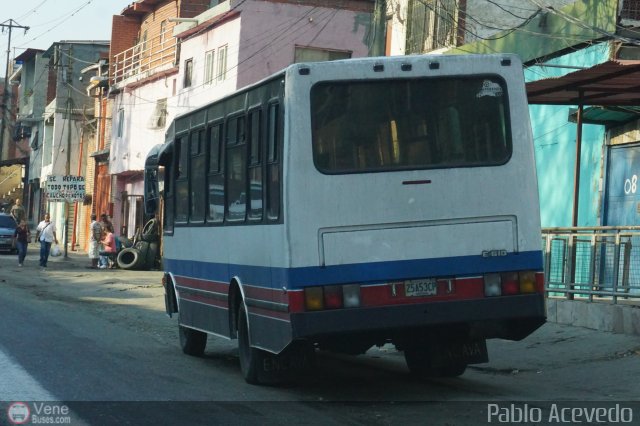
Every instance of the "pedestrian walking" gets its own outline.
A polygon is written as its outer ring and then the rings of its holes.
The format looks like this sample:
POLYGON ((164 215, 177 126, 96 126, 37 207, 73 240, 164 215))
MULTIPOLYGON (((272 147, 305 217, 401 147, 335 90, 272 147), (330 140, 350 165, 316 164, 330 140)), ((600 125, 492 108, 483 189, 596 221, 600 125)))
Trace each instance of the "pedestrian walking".
POLYGON ((11 208, 10 213, 16 222, 16 224, 20 224, 22 220, 26 220, 26 213, 24 207, 23 207, 20 199, 16 199, 14 204, 11 208))
POLYGON ((16 247, 18 251, 18 266, 22 267, 27 253, 27 249, 30 238, 30 233, 29 229, 25 220, 21 220, 19 224, 14 233, 16 243, 16 247))
POLYGON ((40 267, 44 269, 47 265, 52 243, 58 243, 55 224, 50 220, 50 216, 47 212, 44 217, 44 220, 39 223, 36 230, 37 232, 37 239, 40 243, 40 267))
POLYGON ((99 246, 103 231, 103 227, 100 222, 97 221, 97 217, 94 213, 91 216, 90 232, 89 245, 88 256, 91 262, 88 268, 94 269, 98 269, 99 253, 99 246))

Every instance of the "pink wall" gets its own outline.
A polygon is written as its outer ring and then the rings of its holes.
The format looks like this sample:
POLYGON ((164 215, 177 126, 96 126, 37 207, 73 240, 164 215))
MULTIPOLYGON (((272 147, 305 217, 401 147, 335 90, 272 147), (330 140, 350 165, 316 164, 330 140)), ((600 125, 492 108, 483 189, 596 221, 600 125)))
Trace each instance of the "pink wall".
POLYGON ((237 84, 239 88, 277 72, 293 62, 295 46, 300 46, 353 52, 351 57, 366 57, 369 52, 364 40, 367 28, 359 23, 359 17, 367 16, 366 22, 370 22, 370 15, 346 10, 301 6, 288 3, 254 2, 247 2, 246 7, 241 15, 241 27, 238 76, 237 84))
MULTIPOLYGON (((180 112, 197 107, 274 74, 294 62, 295 47, 300 46, 327 50, 350 51, 353 58, 368 56, 368 49, 365 38, 372 14, 342 9, 305 6, 284 2, 254 1, 232 2, 231 6, 236 14, 232 17, 207 30, 198 31, 195 35, 184 39, 181 44, 180 63, 181 67, 177 79, 179 85, 176 102, 180 112), (206 52, 224 45, 228 48, 227 79, 221 82, 217 81, 213 84, 205 84, 206 52), (182 88, 184 70, 182 66, 187 58, 193 61, 192 87, 182 88)), ((220 16, 227 10, 222 8, 218 15, 212 14, 201 21, 201 25, 220 16)))

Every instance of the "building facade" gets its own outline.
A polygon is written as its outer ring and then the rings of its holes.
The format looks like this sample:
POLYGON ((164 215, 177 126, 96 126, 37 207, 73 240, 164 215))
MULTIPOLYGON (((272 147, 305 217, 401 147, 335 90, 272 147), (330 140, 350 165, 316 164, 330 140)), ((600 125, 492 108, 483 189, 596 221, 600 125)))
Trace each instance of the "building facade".
MULTIPOLYGON (((43 54, 43 58, 46 62, 47 78, 46 104, 43 114, 43 130, 41 138, 38 142, 38 155, 34 157, 34 167, 40 168, 39 181, 41 193, 49 176, 85 176, 89 150, 89 142, 95 139, 95 129, 93 122, 95 113, 93 99, 87 95, 82 78, 82 71, 88 64, 97 62, 108 54, 109 42, 87 41, 62 41, 53 44, 43 54)), ((45 196, 41 196, 41 213, 49 212, 57 228, 60 242, 65 242, 68 249, 75 250, 85 229, 90 209, 78 207, 83 202, 50 202, 45 196)))
POLYGON ((219 2, 183 1, 159 2, 143 0, 133 4, 119 16, 114 17, 111 51, 111 97, 113 101, 113 125, 109 155, 109 171, 112 177, 112 194, 114 223, 120 234, 133 237, 146 220, 143 213, 143 169, 146 156, 153 146, 164 143, 165 130, 175 116, 264 78, 296 61, 327 60, 367 56, 370 48, 370 30, 374 1, 337 1, 228 0, 219 2), (143 13, 141 7, 147 3, 147 7, 143 13))

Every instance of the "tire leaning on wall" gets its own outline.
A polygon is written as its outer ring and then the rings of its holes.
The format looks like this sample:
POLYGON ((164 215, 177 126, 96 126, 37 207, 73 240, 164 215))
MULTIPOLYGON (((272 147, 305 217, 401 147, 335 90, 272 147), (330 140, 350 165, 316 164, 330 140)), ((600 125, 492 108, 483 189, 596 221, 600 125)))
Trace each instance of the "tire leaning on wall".
POLYGON ((128 270, 141 269, 144 265, 144 259, 139 249, 133 248, 126 248, 121 250, 117 258, 118 267, 122 269, 128 270))

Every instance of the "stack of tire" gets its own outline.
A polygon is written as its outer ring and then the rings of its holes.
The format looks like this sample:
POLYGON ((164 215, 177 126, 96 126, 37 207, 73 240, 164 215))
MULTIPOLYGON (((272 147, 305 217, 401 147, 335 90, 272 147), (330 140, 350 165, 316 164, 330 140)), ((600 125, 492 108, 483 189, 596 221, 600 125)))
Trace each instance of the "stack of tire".
POLYGON ((151 219, 145 225, 140 236, 139 241, 134 242, 132 247, 125 248, 120 251, 117 257, 118 268, 132 270, 141 270, 150 269, 155 266, 156 259, 159 253, 158 232, 156 219, 151 219))

